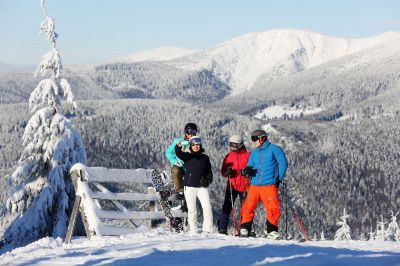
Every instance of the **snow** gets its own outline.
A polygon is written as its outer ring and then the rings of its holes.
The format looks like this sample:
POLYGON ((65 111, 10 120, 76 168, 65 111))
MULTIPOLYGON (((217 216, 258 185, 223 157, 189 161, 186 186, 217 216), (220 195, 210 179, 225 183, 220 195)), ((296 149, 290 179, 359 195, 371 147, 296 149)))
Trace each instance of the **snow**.
POLYGON ((302 115, 310 115, 318 113, 324 111, 324 109, 323 108, 319 108, 309 107, 305 108, 293 107, 276 105, 276 106, 269 107, 264 109, 255 115, 254 117, 262 120, 278 118, 282 118, 282 117, 286 116, 290 118, 299 117, 302 115))
POLYGON ((183 69, 211 69, 222 81, 227 83, 232 89, 232 95, 236 95, 252 88, 257 79, 266 74, 271 80, 282 77, 317 66, 335 59, 367 50, 372 48, 381 47, 383 49, 376 50, 372 57, 379 57, 400 49, 400 32, 389 32, 363 39, 348 39, 332 37, 309 31, 289 29, 279 29, 270 31, 250 33, 234 38, 207 50, 167 62, 183 69))
POLYGON ((106 63, 130 63, 148 61, 163 61, 177 58, 189 55, 197 52, 196 50, 186 49, 187 48, 171 47, 158 47, 158 48, 141 51, 129 55, 125 55, 109 61, 106 63))
POLYGON ((355 265, 400 265, 400 243, 388 242, 342 241, 313 241, 301 243, 283 240, 275 241, 258 238, 241 238, 216 234, 191 234, 187 233, 173 234, 166 231, 162 228, 154 229, 149 231, 142 226, 134 234, 117 237, 94 237, 91 241, 84 237, 74 238, 71 244, 64 244, 60 238, 43 238, 29 245, 5 253, 0 256, 0 265, 138 265, 228 265, 232 266, 237 265, 355 265))

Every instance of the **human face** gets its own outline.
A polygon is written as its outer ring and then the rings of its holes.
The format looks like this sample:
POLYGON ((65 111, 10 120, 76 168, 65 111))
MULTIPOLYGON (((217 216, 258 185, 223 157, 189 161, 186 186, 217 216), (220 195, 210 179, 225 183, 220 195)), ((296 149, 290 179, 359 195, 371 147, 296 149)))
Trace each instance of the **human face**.
POLYGON ((263 145, 265 141, 265 137, 255 138, 257 137, 252 137, 252 141, 253 141, 255 147, 257 148, 263 145))
POLYGON ((193 152, 197 152, 200 151, 201 145, 202 144, 193 144, 191 147, 191 148, 193 152))
POLYGON ((192 129, 186 129, 185 132, 185 139, 187 139, 191 138, 191 137, 196 135, 197 133, 197 131, 192 129))

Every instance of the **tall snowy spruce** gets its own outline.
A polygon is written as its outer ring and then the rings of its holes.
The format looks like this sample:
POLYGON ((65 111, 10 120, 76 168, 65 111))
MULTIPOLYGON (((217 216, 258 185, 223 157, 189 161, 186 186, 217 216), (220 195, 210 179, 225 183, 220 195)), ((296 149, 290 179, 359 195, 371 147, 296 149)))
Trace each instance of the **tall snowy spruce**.
POLYGON ((341 227, 335 232, 334 240, 336 241, 351 240, 350 229, 350 228, 347 224, 346 220, 349 216, 350 215, 346 214, 346 209, 344 209, 343 217, 342 215, 340 218, 341 220, 336 224, 341 227))
POLYGON ((391 212, 391 220, 385 233, 385 241, 395 241, 399 242, 400 240, 400 230, 399 226, 397 222, 397 216, 399 213, 394 214, 392 210, 391 212))
POLYGON ((70 168, 77 162, 86 163, 86 152, 79 134, 73 127, 71 123, 61 112, 61 101, 64 96, 71 105, 75 108, 74 96, 67 80, 61 77, 62 65, 60 56, 56 48, 56 40, 58 36, 55 30, 54 20, 48 16, 45 6, 44 0, 40 1, 45 18, 41 25, 41 33, 44 33, 52 48, 43 58, 36 71, 35 76, 40 74, 43 78, 31 94, 29 101, 29 108, 32 115, 26 126, 23 137, 24 150, 20 158, 16 169, 9 180, 10 185, 16 184, 16 188, 12 195, 8 198, 2 219, 10 222, 1 240, 0 247, 8 246, 13 247, 24 245, 46 236, 59 237, 65 237, 66 230, 68 225, 69 213, 74 194, 72 183, 69 173, 70 168))

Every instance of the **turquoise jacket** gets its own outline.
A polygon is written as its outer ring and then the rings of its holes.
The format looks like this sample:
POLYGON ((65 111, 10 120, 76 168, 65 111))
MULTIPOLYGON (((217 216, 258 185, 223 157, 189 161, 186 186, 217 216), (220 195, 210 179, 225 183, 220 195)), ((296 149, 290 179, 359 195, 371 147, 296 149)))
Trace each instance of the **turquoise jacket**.
POLYGON ((269 141, 266 141, 262 146, 257 148, 251 152, 247 165, 251 167, 256 170, 256 175, 250 179, 250 184, 259 186, 270 185, 277 183, 278 179, 282 181, 285 175, 286 171, 288 167, 288 163, 286 157, 282 148, 278 146, 273 144, 269 141))
POLYGON ((180 142, 184 148, 189 148, 189 144, 188 141, 182 141, 185 139, 182 137, 177 137, 167 149, 165 153, 165 154, 169 161, 171 165, 172 166, 176 164, 183 166, 184 162, 176 156, 175 149, 176 144, 180 142))

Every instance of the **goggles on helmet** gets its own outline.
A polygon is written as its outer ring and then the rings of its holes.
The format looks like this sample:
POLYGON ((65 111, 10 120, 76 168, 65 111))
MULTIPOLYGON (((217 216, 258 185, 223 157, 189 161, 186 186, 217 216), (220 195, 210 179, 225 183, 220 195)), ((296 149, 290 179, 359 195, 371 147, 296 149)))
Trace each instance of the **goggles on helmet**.
POLYGON ((263 137, 265 137, 265 135, 262 135, 258 136, 251 136, 251 140, 254 142, 255 142, 263 137))
POLYGON ((237 150, 242 148, 243 147, 243 143, 238 143, 230 142, 229 145, 232 150, 237 150))
POLYGON ((201 143, 201 139, 200 137, 197 137, 190 139, 190 145, 192 146, 197 145, 201 145, 202 141, 201 143))
POLYGON ((185 129, 185 134, 192 135, 196 135, 197 134, 197 130, 196 130, 189 128, 187 129, 185 129))

